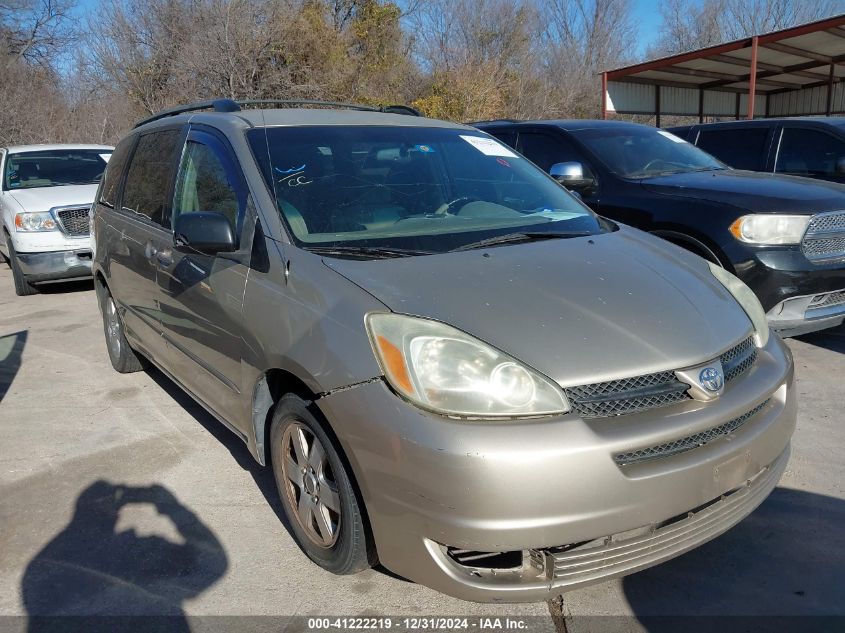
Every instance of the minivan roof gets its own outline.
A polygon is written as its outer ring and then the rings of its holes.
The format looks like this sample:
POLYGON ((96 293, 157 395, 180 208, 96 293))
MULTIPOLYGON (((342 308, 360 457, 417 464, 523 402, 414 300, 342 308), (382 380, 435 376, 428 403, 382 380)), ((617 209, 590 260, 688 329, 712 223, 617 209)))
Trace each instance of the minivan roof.
POLYGON ((475 129, 468 126, 435 119, 374 111, 318 108, 280 108, 276 109, 247 109, 231 112, 221 112, 205 111, 181 113, 140 125, 137 130, 149 129, 161 125, 183 124, 189 121, 202 122, 213 125, 217 122, 229 121, 238 119, 252 127, 335 125, 342 126, 391 126, 448 128, 467 130, 475 129))

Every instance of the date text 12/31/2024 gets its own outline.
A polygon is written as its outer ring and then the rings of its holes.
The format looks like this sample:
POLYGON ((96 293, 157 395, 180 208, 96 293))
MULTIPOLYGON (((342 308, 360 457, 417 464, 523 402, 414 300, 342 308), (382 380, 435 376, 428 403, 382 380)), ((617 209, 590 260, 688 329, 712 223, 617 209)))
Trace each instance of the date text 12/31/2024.
POLYGON ((307 628, 312 631, 321 630, 429 630, 439 631, 452 630, 483 630, 488 631, 511 630, 525 630, 529 628, 527 621, 523 619, 506 617, 480 617, 476 618, 458 617, 400 617, 396 618, 386 617, 318 617, 308 619, 307 628))

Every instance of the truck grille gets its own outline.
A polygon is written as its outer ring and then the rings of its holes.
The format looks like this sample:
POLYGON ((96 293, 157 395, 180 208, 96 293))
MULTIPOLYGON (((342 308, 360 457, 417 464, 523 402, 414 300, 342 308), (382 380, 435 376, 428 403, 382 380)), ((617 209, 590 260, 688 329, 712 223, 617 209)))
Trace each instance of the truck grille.
POLYGON ((836 306, 845 304, 845 291, 838 291, 829 293, 817 295, 812 299, 808 307, 810 309, 836 306))
POLYGON ((756 407, 742 415, 723 424, 683 438, 653 446, 622 453, 614 456, 614 460, 618 465, 623 466, 659 458, 666 457, 691 450, 704 445, 716 439, 729 435, 738 429, 759 412, 769 403, 770 399, 768 399, 756 407))
POLYGON ((67 208, 57 211, 55 215, 61 228, 65 234, 74 237, 84 237, 89 235, 89 207, 80 207, 76 208, 67 208))
MULTIPOLYGON (((673 371, 665 371, 630 378, 565 388, 565 393, 574 411, 584 418, 609 417, 639 412, 691 399, 687 392, 689 385, 679 380, 673 371)), ((733 380, 749 369, 756 360, 757 352, 752 337, 749 337, 720 356, 726 382, 733 380)))
POLYGON ((802 250, 804 254, 810 261, 821 262, 845 257, 845 211, 837 211, 815 215, 810 221, 802 241, 802 250))

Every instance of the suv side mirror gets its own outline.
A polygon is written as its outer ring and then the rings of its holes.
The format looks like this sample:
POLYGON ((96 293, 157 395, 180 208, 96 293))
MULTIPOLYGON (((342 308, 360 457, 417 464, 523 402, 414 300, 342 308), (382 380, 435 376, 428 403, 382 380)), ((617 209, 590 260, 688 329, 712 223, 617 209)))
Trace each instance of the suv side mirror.
POLYGON ((570 189, 577 191, 585 191, 595 186, 596 182, 592 174, 579 162, 575 161, 558 163, 551 166, 549 170, 550 175, 562 185, 570 189))
POLYGON ((192 212, 177 216, 174 228, 175 245, 180 248, 205 254, 212 255, 223 252, 231 252, 237 250, 236 239, 229 220, 221 214, 210 212, 192 212))
POLYGON ((841 157, 836 160, 835 166, 835 173, 840 174, 845 174, 845 157, 841 157))

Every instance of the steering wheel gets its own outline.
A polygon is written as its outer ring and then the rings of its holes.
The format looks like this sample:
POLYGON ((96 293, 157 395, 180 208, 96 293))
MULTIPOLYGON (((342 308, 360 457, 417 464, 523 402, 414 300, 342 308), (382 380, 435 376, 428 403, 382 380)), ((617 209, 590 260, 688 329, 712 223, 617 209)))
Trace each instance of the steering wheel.
POLYGON ((466 205, 471 202, 481 200, 477 196, 461 196, 447 203, 442 204, 434 213, 435 216, 443 216, 448 214, 455 215, 466 205), (453 214, 452 209, 457 208, 457 212, 453 214))

